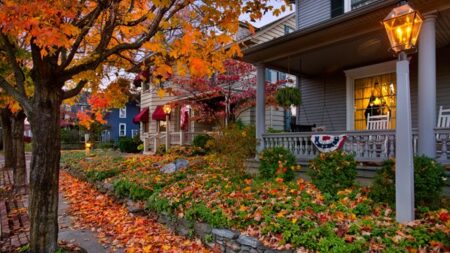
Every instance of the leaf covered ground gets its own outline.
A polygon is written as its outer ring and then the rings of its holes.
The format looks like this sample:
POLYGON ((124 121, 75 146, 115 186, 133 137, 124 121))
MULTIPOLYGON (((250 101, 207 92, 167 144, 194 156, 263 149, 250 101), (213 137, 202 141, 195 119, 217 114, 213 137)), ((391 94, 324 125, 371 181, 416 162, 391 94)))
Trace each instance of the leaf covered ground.
POLYGON ((203 247, 200 241, 194 241, 175 235, 167 228, 159 223, 154 219, 150 217, 135 216, 128 213, 127 208, 112 199, 106 195, 100 193, 93 188, 88 183, 80 181, 63 171, 60 177, 60 187, 61 191, 70 204, 69 213, 75 217, 74 226, 78 227, 87 228, 97 232, 100 243, 113 245, 112 249, 123 248, 129 253, 136 252, 210 252, 203 247))
POLYGON ((373 202, 368 196, 368 188, 357 187, 341 191, 335 196, 324 195, 312 184, 302 179, 286 182, 279 178, 272 180, 253 179, 235 172, 225 170, 221 161, 213 155, 188 157, 191 163, 190 167, 172 174, 163 174, 158 171, 162 165, 187 154, 181 153, 159 156, 148 156, 138 155, 125 157, 109 153, 99 153, 85 160, 82 154, 73 152, 63 154, 63 162, 66 166, 75 167, 85 172, 91 181, 104 181, 112 184, 116 195, 146 202, 147 208, 157 212, 164 212, 193 221, 207 222, 213 226, 236 229, 245 234, 259 238, 265 245, 279 249, 284 249, 304 247, 312 251, 329 252, 376 252, 380 251, 391 252, 450 252, 450 222, 448 209, 422 213, 418 220, 405 225, 396 223, 393 210, 386 204, 373 202))

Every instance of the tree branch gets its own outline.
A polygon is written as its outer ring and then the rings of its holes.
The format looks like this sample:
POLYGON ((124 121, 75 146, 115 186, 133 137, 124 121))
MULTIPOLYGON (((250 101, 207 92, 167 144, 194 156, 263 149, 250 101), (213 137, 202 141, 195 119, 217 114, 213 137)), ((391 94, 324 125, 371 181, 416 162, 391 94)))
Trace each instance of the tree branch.
POLYGON ((24 108, 29 114, 31 111, 31 105, 29 101, 24 95, 19 92, 5 79, 1 76, 0 77, 0 87, 2 88, 11 96, 18 102, 19 102, 23 109, 24 108))
POLYGON ((99 5, 89 14, 87 15, 90 17, 87 21, 85 25, 81 28, 81 31, 74 43, 68 55, 58 68, 59 68, 60 71, 64 70, 67 66, 69 66, 72 61, 82 42, 85 37, 89 32, 93 25, 95 21, 99 16, 100 15, 102 10, 99 5))
POLYGON ((87 82, 87 80, 82 80, 72 89, 68 90, 62 93, 64 94, 62 96, 63 98, 64 99, 62 100, 71 98, 79 94, 84 87, 87 82))
POLYGON ((25 89, 25 76, 22 70, 18 64, 16 60, 16 53, 13 45, 9 40, 7 36, 4 33, 0 32, 0 36, 5 46, 5 48, 8 58, 7 56, 8 61, 11 66, 13 70, 16 83, 18 90, 25 98, 27 97, 25 89))

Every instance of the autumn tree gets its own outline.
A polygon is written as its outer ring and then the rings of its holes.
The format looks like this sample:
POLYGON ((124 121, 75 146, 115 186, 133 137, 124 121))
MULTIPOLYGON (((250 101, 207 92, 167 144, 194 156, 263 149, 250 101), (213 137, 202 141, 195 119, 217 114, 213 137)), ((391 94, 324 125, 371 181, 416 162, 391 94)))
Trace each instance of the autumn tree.
POLYGON ((249 12, 252 19, 260 18, 267 11, 278 11, 269 6, 269 0, 232 0, 228 1, 210 0, 87 0, 77 1, 55 0, 29 0, 25 1, 9 0, 1 0, 0 5, 0 28, 1 50, 7 54, 12 76, 0 75, 0 86, 21 105, 29 119, 34 139, 32 145, 32 157, 30 175, 30 252, 55 252, 57 248, 57 233, 58 182, 60 155, 60 128, 59 124, 60 106, 63 100, 75 96, 85 87, 96 88, 105 72, 111 69, 128 69, 144 58, 152 59, 147 63, 156 66, 153 75, 166 76, 174 71, 182 75, 188 73, 192 76, 209 76, 217 70, 223 70, 222 62, 239 51, 237 44, 227 50, 224 46, 232 42, 232 35, 238 30, 238 19, 242 12, 249 12), (32 94, 25 89, 25 73, 29 73, 33 89, 32 94), (174 38, 166 35, 174 32, 178 35, 174 38))
POLYGON ((24 122, 26 117, 23 111, 16 101, 15 101, 9 96, 3 92, 0 92, 0 106, 2 107, 0 110, 1 116, 2 134, 5 166, 5 169, 13 169, 13 184, 15 191, 19 190, 26 185, 26 165, 25 156, 24 127, 24 122))
MULTIPOLYGON (((224 71, 216 74, 210 77, 190 77, 186 76, 182 77, 179 76, 171 78, 171 82, 174 84, 171 91, 174 94, 181 97, 187 97, 181 103, 188 102, 193 108, 198 116, 193 119, 200 121, 206 120, 220 122, 227 126, 229 122, 233 122, 239 117, 241 113, 256 105, 256 68, 252 65, 241 61, 229 59, 223 62, 224 71)), ((285 80, 281 80, 274 83, 267 82, 265 86, 266 103, 270 104, 274 104, 274 95, 277 88, 285 82, 285 80)))

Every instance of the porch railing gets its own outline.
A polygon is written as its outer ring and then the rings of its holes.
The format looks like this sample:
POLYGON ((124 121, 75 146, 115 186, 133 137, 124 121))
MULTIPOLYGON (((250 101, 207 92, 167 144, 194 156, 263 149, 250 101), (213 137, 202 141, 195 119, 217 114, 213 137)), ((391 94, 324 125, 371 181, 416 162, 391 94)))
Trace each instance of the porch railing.
MULTIPOLYGON (((169 141, 170 145, 191 145, 193 140, 195 136, 201 134, 206 134, 203 132, 187 132, 181 131, 183 132, 177 131, 179 132, 169 132, 169 141)), ((151 152, 155 152, 160 145, 166 143, 166 133, 155 133, 151 134, 145 133, 143 135, 143 139, 146 141, 145 146, 147 147, 147 151, 151 152)))
MULTIPOLYGON (((281 146, 291 150, 300 161, 307 161, 312 159, 320 153, 311 141, 311 134, 320 134, 337 135, 346 134, 347 138, 343 147, 344 151, 354 154, 357 161, 364 162, 381 162, 391 157, 395 157, 395 130, 376 130, 372 131, 355 131, 337 132, 339 131, 314 133, 310 132, 274 133, 263 134, 263 141, 266 148, 281 146)), ((449 150, 450 136, 450 129, 436 129, 437 147, 436 158, 443 163, 450 164, 449 150)), ((413 131, 413 137, 412 141, 414 153, 417 153, 418 143, 418 136, 417 131, 413 131)))

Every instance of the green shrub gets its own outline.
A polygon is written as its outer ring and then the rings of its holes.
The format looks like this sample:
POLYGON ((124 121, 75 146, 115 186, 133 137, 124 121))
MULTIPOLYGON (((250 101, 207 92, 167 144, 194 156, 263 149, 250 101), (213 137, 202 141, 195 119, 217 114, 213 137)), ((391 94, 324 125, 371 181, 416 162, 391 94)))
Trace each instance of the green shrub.
POLYGON ((119 140, 118 146, 120 151, 122 152, 129 153, 137 153, 139 152, 138 147, 142 142, 139 138, 139 137, 132 138, 130 137, 120 137, 119 140))
POLYGON ((256 152, 256 138, 254 126, 242 126, 238 124, 233 124, 225 128, 218 134, 214 136, 214 140, 209 140, 205 148, 209 149, 213 152, 216 153, 220 161, 224 163, 224 169, 230 170, 237 174, 243 173, 245 160, 255 156, 256 152))
POLYGON ((294 173, 292 167, 296 165, 296 159, 294 155, 288 149, 281 147, 275 147, 273 148, 265 149, 260 156, 260 165, 259 169, 261 176, 266 179, 270 179, 276 177, 280 177, 287 181, 291 181, 294 177, 294 173))
POLYGON ((206 145, 209 140, 213 139, 210 135, 204 134, 200 134, 195 136, 192 142, 192 144, 194 147, 198 147, 206 150, 206 145))
MULTIPOLYGON (((434 209, 439 207, 440 203, 442 189, 445 185, 445 171, 444 167, 432 159, 424 156, 418 156, 414 158, 414 171, 415 193, 415 202, 417 207, 428 207, 434 209)), ((370 192, 370 197, 374 200, 380 202, 385 202, 394 205, 395 201, 395 163, 392 159, 384 162, 382 168, 378 171, 370 192)))
POLYGON ((356 164, 354 156, 341 151, 334 151, 336 152, 322 153, 310 162, 308 174, 311 178, 312 183, 318 187, 323 193, 328 193, 333 196, 339 191, 354 185, 356 174, 356 164))
POLYGON ((213 210, 209 208, 203 203, 195 203, 191 208, 187 209, 185 216, 188 221, 199 221, 208 223, 209 225, 213 227, 224 228, 229 227, 229 221, 222 211, 221 209, 213 210))
POLYGON ((112 142, 100 142, 97 146, 98 149, 113 149, 114 147, 114 143, 112 142))
POLYGON ((166 153, 166 149, 165 144, 160 144, 157 148, 155 152, 156 155, 164 155, 166 153))
POLYGON ((278 89, 276 92, 275 99, 278 105, 279 105, 283 107, 288 108, 291 106, 297 106, 301 105, 301 95, 300 90, 296 87, 285 87, 278 89))
POLYGON ((79 143, 80 141, 80 135, 79 130, 75 129, 63 128, 61 130, 61 142, 64 143, 79 143))
POLYGON ((107 178, 113 177, 119 174, 120 170, 116 168, 108 170, 100 170, 102 171, 94 170, 90 170, 86 173, 86 177, 91 181, 101 181, 107 178))
POLYGON ((141 185, 134 182, 131 182, 126 179, 122 178, 117 180, 113 183, 113 186, 115 194, 119 197, 127 197, 133 200, 146 200, 152 195, 153 191, 149 189, 145 188, 141 185))

